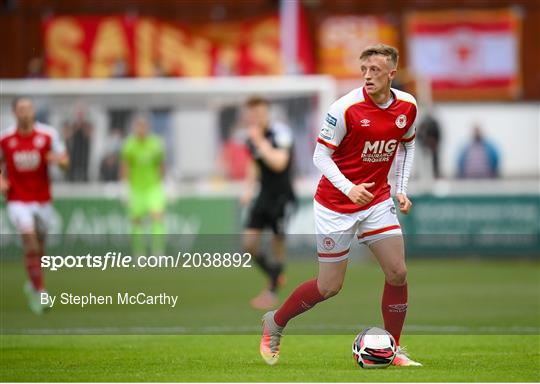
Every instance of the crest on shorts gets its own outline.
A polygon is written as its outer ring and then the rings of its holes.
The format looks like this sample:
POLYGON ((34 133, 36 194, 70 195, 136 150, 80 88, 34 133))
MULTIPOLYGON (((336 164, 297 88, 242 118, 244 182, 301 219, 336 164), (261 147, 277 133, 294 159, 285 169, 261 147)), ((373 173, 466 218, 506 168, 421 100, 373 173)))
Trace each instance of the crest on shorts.
POLYGON ((327 250, 331 250, 335 247, 335 243, 333 239, 329 237, 325 237, 323 240, 323 247, 327 250))
POLYGON ((407 122, 407 118, 405 114, 401 114, 396 118, 395 123, 398 128, 403 128, 406 126, 407 122))

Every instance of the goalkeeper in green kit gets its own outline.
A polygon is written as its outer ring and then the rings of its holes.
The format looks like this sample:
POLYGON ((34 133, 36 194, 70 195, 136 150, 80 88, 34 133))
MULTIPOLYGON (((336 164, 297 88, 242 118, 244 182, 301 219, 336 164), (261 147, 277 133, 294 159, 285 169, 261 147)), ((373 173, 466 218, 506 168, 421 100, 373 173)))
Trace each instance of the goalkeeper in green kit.
POLYGON ((145 224, 149 217, 151 221, 152 247, 152 255, 160 255, 164 250, 164 239, 165 229, 163 221, 163 214, 165 206, 165 194, 162 182, 164 171, 164 150, 163 145, 159 137, 151 133, 148 119, 143 116, 138 116, 133 120, 132 133, 125 141, 122 150, 122 162, 121 171, 122 179, 127 181, 129 186, 129 201, 128 208, 132 223, 132 251, 134 255, 144 255, 146 250, 145 238, 147 233, 145 224))

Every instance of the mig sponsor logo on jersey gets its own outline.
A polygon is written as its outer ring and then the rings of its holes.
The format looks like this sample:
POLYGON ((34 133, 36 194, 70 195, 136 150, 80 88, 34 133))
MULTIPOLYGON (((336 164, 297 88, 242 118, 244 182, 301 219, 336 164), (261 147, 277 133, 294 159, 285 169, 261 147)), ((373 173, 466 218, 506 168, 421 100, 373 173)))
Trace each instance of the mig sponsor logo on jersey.
POLYGON ((37 169, 39 167, 41 160, 40 153, 36 150, 28 150, 26 151, 18 151, 14 152, 13 156, 14 164, 17 170, 22 171, 29 171, 37 169))
POLYGON ((372 142, 366 141, 363 149, 362 156, 363 161, 368 162, 387 162, 391 160, 392 156, 395 151, 397 147, 398 141, 394 139, 386 141, 384 140, 379 140, 372 142))

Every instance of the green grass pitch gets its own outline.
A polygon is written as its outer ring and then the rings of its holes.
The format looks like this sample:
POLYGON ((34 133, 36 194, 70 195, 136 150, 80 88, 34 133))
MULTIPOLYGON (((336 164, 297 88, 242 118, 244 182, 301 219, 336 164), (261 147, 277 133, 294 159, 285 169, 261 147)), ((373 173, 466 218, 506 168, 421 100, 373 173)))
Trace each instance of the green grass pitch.
MULTIPOLYGON (((258 353, 260 312, 251 310, 246 303, 262 286, 260 275, 254 271, 203 270, 184 272, 149 269, 142 274, 112 271, 110 275, 80 270, 46 275, 50 292, 67 289, 84 292, 91 288, 105 292, 117 290, 121 287, 154 287, 179 291, 181 303, 177 310, 149 307, 93 307, 83 311, 77 308, 59 307, 39 318, 27 311, 21 289, 25 274, 20 262, 5 262, 0 265, 2 285, 1 294, 0 381, 253 381, 262 382, 297 381, 425 382, 472 381, 540 381, 540 271, 538 261, 411 260, 409 264, 410 306, 402 342, 423 367, 364 370, 356 366, 351 355, 351 346, 355 333, 369 325, 380 326, 380 294, 382 275, 374 263, 351 263, 343 292, 291 322, 284 339, 280 363, 272 367, 265 365, 258 353), (98 333, 113 324, 118 332, 133 333, 133 326, 148 327, 138 331, 146 334, 57 335, 53 333, 91 330, 98 333), (148 334, 172 326, 183 326, 178 335, 148 334)), ((282 300, 300 282, 316 274, 316 262, 298 262, 289 264, 287 269, 288 283, 281 294, 282 300)))
POLYGON ((318 381, 341 382, 360 381, 421 382, 452 381, 493 382, 524 381, 537 382, 540 378, 539 336, 478 336, 468 335, 450 336, 418 335, 405 337, 404 341, 417 359, 423 362, 424 367, 392 367, 382 370, 367 370, 355 365, 350 350, 352 335, 291 335, 284 338, 281 360, 274 366, 267 366, 258 355, 258 337, 254 335, 192 335, 185 336, 8 336, 2 340, 2 381, 224 381, 251 381, 260 382, 299 381, 303 382, 318 381))

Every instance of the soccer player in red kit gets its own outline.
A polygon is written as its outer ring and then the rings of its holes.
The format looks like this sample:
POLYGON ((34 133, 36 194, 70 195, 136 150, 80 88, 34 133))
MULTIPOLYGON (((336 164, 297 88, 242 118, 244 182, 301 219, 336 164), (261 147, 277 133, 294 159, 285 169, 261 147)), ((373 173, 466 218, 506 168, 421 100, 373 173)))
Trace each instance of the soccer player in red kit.
POLYGON ((13 102, 13 111, 16 118, 16 125, 7 129, 0 138, 0 167, 2 171, 0 175, 0 191, 6 196, 8 216, 10 220, 21 235, 26 267, 29 279, 24 288, 31 310, 38 314, 43 313, 44 307, 40 301, 40 293, 45 291, 41 266, 41 258, 44 252, 45 236, 50 221, 54 212, 51 203, 50 187, 48 169, 48 164, 56 164, 63 168, 67 168, 69 161, 64 145, 60 139, 57 131, 51 127, 34 120, 35 113, 31 99, 26 97, 18 97, 13 102))
MULTIPOLYGON (((360 57, 361 70, 364 86, 353 90, 332 104, 321 129, 313 158, 315 164, 323 174, 315 195, 314 208, 319 266, 318 277, 300 284, 278 310, 265 313, 263 317, 263 335, 260 346, 260 353, 267 364, 275 364, 279 358, 281 336, 284 328, 290 320, 339 292, 345 277, 350 246, 354 237, 370 248, 384 272, 385 280, 382 298, 382 314, 385 328, 395 339, 398 347, 407 309, 408 298, 403 238, 387 178, 392 164, 396 158, 396 198, 401 212, 407 214, 413 205, 405 193, 414 155, 415 120, 417 115, 416 101, 410 94, 391 88, 391 83, 396 74, 399 51, 390 46, 379 44, 365 48, 360 57)), ((399 347, 393 364, 399 366, 416 366, 421 365, 408 357, 403 348, 399 347)))

